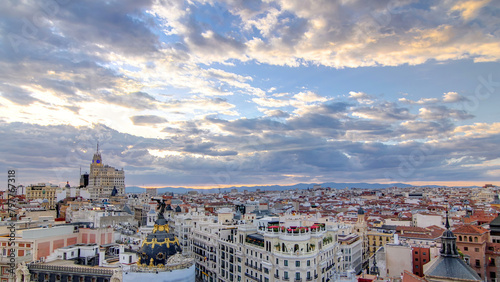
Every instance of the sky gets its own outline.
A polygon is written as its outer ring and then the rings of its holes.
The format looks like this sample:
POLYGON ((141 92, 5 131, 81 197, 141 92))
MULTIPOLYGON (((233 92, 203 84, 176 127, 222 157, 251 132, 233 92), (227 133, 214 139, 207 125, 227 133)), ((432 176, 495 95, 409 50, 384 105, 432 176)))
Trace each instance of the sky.
POLYGON ((459 184, 498 184, 500 173, 500 2, 485 0, 442 1, 278 0, 249 1, 241 0, 145 0, 87 1, 65 0, 10 0, 0 2, 0 169, 5 175, 5 187, 8 169, 15 169, 17 183, 25 185, 36 183, 78 184, 80 171, 87 172, 98 142, 104 163, 125 171, 127 186, 161 187, 165 186, 204 187, 336 182, 459 184))

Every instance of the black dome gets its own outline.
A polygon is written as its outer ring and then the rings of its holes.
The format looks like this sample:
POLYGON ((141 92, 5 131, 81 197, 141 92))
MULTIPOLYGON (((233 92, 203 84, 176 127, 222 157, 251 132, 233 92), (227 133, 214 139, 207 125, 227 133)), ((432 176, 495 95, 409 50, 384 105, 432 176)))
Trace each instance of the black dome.
POLYGON ((365 212, 361 206, 360 207, 358 210, 358 215, 364 215, 365 213, 365 212))
POLYGON ((147 267, 162 267, 167 264, 168 259, 178 253, 182 253, 178 238, 172 233, 170 233, 169 225, 163 215, 165 208, 165 202, 157 200, 160 211, 152 232, 147 237, 143 242, 139 253, 140 257, 137 263, 140 266, 147 267))

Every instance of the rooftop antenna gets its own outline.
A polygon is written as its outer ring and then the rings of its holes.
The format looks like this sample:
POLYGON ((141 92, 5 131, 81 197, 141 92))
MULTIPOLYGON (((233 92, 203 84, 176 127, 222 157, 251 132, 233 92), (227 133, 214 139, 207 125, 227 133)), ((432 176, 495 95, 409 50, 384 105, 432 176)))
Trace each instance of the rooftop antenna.
POLYGON ((97 141, 97 153, 99 153, 99 141, 97 141))

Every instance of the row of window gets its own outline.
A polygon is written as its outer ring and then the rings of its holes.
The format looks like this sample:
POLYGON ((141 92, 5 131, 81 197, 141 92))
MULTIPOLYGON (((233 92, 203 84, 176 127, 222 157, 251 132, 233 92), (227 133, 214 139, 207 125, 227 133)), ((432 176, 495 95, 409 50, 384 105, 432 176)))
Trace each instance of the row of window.
MULTIPOLYGON (((478 252, 481 250, 478 248, 474 248, 474 252, 478 252)), ((464 251, 469 251, 469 248, 468 247, 464 247, 464 251)))
POLYGON ((458 237, 458 241, 463 242, 461 241, 466 242, 473 242, 477 243, 478 242, 478 238, 477 236, 471 237, 473 236, 465 236, 459 235, 458 237))

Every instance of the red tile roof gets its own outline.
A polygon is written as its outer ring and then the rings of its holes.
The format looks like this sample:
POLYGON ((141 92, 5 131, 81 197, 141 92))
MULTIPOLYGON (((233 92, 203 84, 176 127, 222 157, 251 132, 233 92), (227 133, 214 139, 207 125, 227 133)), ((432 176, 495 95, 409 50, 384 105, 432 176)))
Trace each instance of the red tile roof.
POLYGON ((458 227, 453 230, 453 233, 458 234, 475 234, 480 235, 485 233, 489 231, 488 230, 480 226, 472 225, 463 225, 459 227, 458 227))
POLYGON ((425 282, 429 280, 426 280, 426 279, 413 274, 406 270, 405 270, 403 274, 402 281, 403 282, 425 282))

